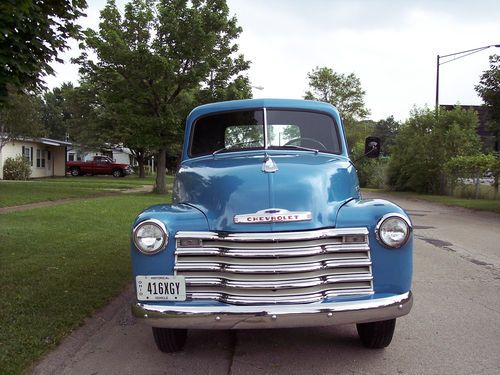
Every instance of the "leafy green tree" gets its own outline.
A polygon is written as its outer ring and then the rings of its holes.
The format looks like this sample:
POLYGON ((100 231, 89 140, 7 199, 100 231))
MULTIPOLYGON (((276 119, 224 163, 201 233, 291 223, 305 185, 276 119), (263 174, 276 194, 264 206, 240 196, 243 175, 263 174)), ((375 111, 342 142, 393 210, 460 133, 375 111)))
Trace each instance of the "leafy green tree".
POLYGON ((373 135, 381 139, 381 151, 382 155, 387 156, 389 155, 389 150, 394 144, 394 140, 396 135, 398 131, 401 126, 401 124, 395 120, 393 116, 390 116, 385 119, 376 122, 373 130, 373 135))
POLYGON ((69 123, 71 119, 71 108, 68 102, 70 97, 75 89, 70 82, 64 83, 59 87, 54 88, 43 95, 42 102, 42 119, 45 130, 48 137, 54 139, 64 140, 69 131, 69 123))
POLYGON ((53 60, 60 61, 57 57, 58 53, 68 48, 67 43, 69 38, 78 38, 80 34, 79 27, 75 22, 77 18, 83 15, 82 11, 86 8, 86 0, 2 0, 0 6, 0 105, 6 102, 9 88, 14 89, 33 89, 43 87, 43 77, 48 74, 54 74, 50 64, 53 60))
POLYGON ((477 114, 473 111, 466 111, 457 106, 453 111, 442 111, 438 117, 430 109, 414 109, 410 117, 398 132, 394 140, 394 146, 390 149, 391 155, 388 174, 389 185, 397 190, 410 190, 422 193, 444 193, 446 186, 445 175, 443 169, 446 162, 453 157, 463 155, 473 155, 479 153, 480 147, 480 142, 475 130, 477 126, 477 114))
POLYGON ((309 89, 305 94, 305 99, 323 101, 333 104, 339 111, 343 117, 345 123, 351 125, 354 121, 366 118, 370 112, 366 107, 364 101, 364 96, 366 92, 362 89, 360 80, 353 72, 347 75, 334 72, 331 68, 325 67, 317 67, 308 73, 307 77, 309 81, 309 89))
POLYGON ((197 91, 196 100, 199 104, 221 101, 247 99, 252 98, 252 92, 250 83, 248 77, 240 75, 237 75, 233 80, 233 72, 243 71, 249 68, 249 62, 245 60, 241 55, 234 62, 234 64, 228 63, 226 66, 222 67, 220 72, 210 72, 210 77, 207 83, 197 91))
POLYGON ((134 0, 127 4, 122 18, 113 0, 109 0, 106 6, 101 12, 101 23, 98 31, 86 30, 85 48, 97 56, 96 62, 86 52, 78 59, 84 81, 94 89, 99 101, 100 123, 111 131, 112 138, 130 148, 154 152, 158 157, 155 191, 163 194, 166 190, 164 175, 167 156, 179 151, 183 133, 183 120, 190 109, 197 102, 198 90, 202 90, 207 100, 230 94, 232 89, 245 84, 240 72, 248 68, 248 64, 241 55, 236 57, 238 46, 233 42, 241 32, 234 17, 230 18, 226 0, 198 0, 194 1, 178 0, 134 0), (232 88, 223 92, 226 82, 232 88))
POLYGON ((480 83, 475 88, 489 110, 489 126, 495 138, 495 146, 494 148, 496 152, 500 152, 500 55, 493 55, 489 57, 490 69, 486 70, 481 76, 480 83))
MULTIPOLYGON (((374 134, 374 131, 376 123, 372 120, 364 120, 362 121, 352 121, 345 125, 345 129, 348 146, 351 149, 349 150, 352 154, 352 157, 355 157, 355 149, 358 150, 358 144, 364 144, 365 138, 374 134)), ((359 157, 363 156, 361 154, 359 157)))
POLYGON ((33 95, 11 93, 8 98, 8 101, 4 107, 0 109, 0 153, 5 144, 15 139, 19 139, 42 136, 44 133, 41 120, 40 106, 41 106, 39 99, 33 95))

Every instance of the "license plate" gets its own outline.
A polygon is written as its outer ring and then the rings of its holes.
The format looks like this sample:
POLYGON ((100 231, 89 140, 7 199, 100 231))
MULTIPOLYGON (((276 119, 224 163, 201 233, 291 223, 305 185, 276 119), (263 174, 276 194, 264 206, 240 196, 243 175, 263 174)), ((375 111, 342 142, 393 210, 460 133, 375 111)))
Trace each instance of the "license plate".
POLYGON ((183 276, 147 275, 149 276, 136 276, 137 299, 140 301, 182 301, 186 300, 186 295, 185 280, 183 276))

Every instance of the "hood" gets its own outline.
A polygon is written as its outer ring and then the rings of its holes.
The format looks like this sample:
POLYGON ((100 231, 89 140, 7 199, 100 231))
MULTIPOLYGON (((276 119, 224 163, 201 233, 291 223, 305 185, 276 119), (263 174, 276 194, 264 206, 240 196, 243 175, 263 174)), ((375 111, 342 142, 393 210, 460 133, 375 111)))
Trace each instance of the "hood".
POLYGON ((352 164, 343 157, 312 152, 282 153, 261 152, 250 154, 224 154, 185 161, 178 172, 174 186, 174 203, 187 203, 205 213, 211 231, 248 232, 305 230, 329 227, 334 227, 338 209, 347 201, 358 196, 358 180, 352 164), (235 224, 235 216, 254 214, 260 211, 275 213, 284 212, 301 213, 299 221, 255 223, 249 224, 243 220, 235 224), (277 171, 270 173, 263 171, 263 164, 270 157, 277 167, 277 171), (303 220, 307 212, 311 213, 310 218, 303 220))

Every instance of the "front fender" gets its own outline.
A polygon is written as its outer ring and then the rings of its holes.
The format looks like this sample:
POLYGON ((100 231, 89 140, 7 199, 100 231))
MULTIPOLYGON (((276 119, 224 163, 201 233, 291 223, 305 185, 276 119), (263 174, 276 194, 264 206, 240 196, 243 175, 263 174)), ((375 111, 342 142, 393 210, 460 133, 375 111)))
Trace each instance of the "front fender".
POLYGON ((180 204, 168 205, 166 204, 153 206, 143 211, 134 221, 133 228, 142 222, 149 219, 155 219, 163 222, 167 229, 168 235, 168 242, 165 249, 154 255, 145 255, 138 251, 132 240, 131 243, 131 256, 133 269, 132 269, 134 280, 136 275, 172 275, 174 270, 175 250, 175 235, 179 230, 198 231, 208 231, 208 224, 205 216, 201 211, 186 204, 180 204))
POLYGON ((372 262, 373 283, 375 293, 382 293, 399 294, 407 292, 411 290, 412 273, 412 263, 413 233, 411 233, 408 241, 405 245, 398 249, 391 249, 380 244, 375 235, 375 228, 377 224, 384 215, 392 213, 396 213, 406 216, 411 221, 409 215, 400 207, 389 201, 377 199, 370 199, 366 200, 351 200, 339 209, 336 228, 363 227, 369 228, 369 239, 370 251, 372 262))

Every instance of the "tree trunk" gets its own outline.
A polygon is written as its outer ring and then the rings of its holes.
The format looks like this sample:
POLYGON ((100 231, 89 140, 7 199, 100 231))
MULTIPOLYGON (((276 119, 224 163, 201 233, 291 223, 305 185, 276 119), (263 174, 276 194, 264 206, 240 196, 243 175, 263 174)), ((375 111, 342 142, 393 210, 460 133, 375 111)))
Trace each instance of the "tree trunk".
POLYGON ((475 199, 477 199, 479 198, 480 188, 480 176, 479 172, 476 176, 475 181, 475 199))
POLYGON ((499 189, 499 180, 500 178, 498 170, 494 177, 494 185, 493 183, 494 189, 494 198, 496 199, 498 197, 499 189))
POLYGON ((139 178, 145 178, 145 161, 144 154, 145 153, 141 152, 139 153, 138 153, 136 158, 139 166, 139 178))
POLYGON ((439 194, 446 195, 447 180, 445 174, 441 172, 440 174, 439 185, 437 189, 435 189, 435 193, 437 191, 439 194))
POLYGON ((156 180, 153 192, 157 194, 165 194, 166 192, 165 174, 166 168, 166 149, 160 149, 159 151, 157 163, 156 180))
POLYGON ((450 196, 454 196, 454 193, 457 179, 453 174, 451 178, 450 176, 449 189, 450 187, 449 194, 450 196))

